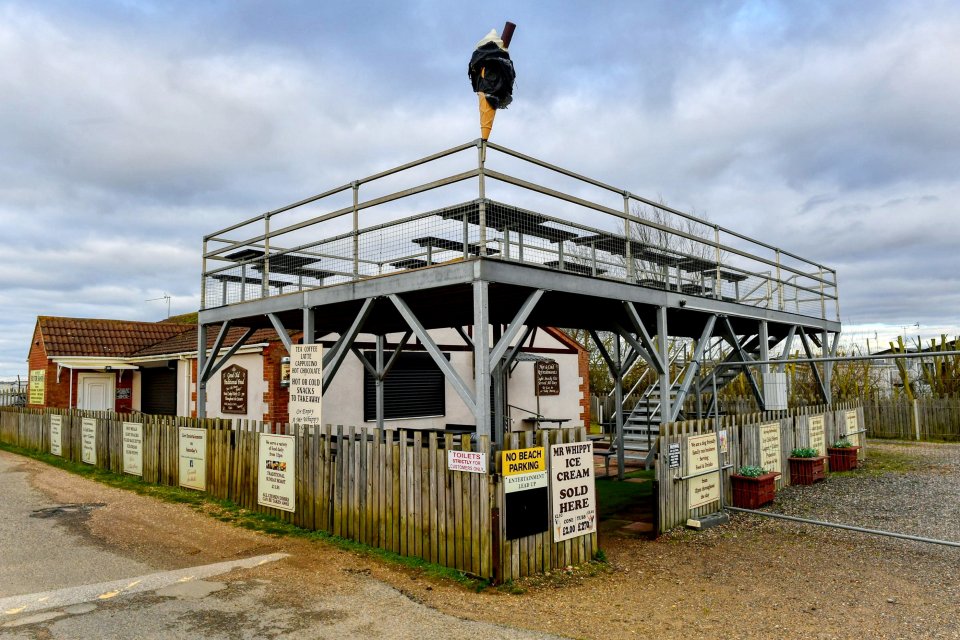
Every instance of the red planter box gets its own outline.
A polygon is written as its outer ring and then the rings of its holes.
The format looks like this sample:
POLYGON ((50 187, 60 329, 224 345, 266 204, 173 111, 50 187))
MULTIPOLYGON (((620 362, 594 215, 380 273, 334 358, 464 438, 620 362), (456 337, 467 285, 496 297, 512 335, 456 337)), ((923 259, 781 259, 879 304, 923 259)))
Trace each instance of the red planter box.
POLYGON ((791 481, 791 485, 810 485, 820 480, 824 480, 826 476, 825 462, 827 458, 823 457, 804 458, 790 457, 788 459, 790 467, 791 481))
POLYGON ((754 478, 734 474, 730 476, 733 493, 733 506, 748 509, 755 509, 766 504, 773 502, 775 495, 775 481, 781 474, 777 472, 772 472, 754 478))
POLYGON ((849 471, 857 468, 858 462, 857 458, 860 447, 855 445, 855 447, 837 448, 828 448, 829 462, 830 472, 838 472, 849 471))

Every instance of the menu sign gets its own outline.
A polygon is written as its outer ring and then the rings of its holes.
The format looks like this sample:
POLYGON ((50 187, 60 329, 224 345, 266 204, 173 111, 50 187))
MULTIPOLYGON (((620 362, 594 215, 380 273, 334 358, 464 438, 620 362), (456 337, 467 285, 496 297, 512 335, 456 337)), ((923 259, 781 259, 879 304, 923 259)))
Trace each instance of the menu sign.
POLYGON ((224 369, 221 374, 221 413, 230 414, 246 414, 248 403, 248 370, 235 364, 224 369))
POLYGON ((559 371, 559 365, 556 361, 548 360, 535 362, 535 384, 537 396, 551 396, 560 394, 559 371))

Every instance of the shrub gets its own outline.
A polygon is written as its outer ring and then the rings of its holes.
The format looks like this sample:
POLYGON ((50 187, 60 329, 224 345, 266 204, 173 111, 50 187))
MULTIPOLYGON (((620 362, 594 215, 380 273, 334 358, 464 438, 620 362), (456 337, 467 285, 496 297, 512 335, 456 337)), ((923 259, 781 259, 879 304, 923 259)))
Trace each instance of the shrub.
POLYGON ((791 451, 791 456, 797 458, 813 458, 818 457, 819 454, 817 450, 813 448, 796 448, 791 451))
POLYGON ((833 444, 833 448, 848 448, 852 447, 852 443, 846 438, 842 438, 833 444))
POLYGON ((750 465, 740 467, 738 474, 745 477, 755 478, 768 473, 765 469, 759 466, 748 466, 750 465))

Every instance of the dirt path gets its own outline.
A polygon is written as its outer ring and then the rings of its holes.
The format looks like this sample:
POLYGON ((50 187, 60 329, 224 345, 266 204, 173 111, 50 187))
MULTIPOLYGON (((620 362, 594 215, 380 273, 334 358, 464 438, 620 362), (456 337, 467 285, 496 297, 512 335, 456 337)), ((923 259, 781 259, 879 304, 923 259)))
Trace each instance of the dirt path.
MULTIPOLYGON (((701 533, 680 531, 655 541, 605 535, 600 542, 611 562, 475 593, 454 582, 427 578, 421 573, 320 543, 265 536, 223 524, 180 505, 167 504, 99 485, 28 460, 34 486, 58 502, 106 502, 84 525, 89 540, 118 548, 133 559, 172 568, 279 551, 293 554, 290 560, 230 575, 231 580, 268 585, 260 596, 280 605, 301 606, 320 596, 349 610, 351 603, 363 602, 373 616, 404 637, 405 630, 427 636, 426 628, 446 631, 444 637, 518 637, 517 628, 581 638, 624 638, 656 635, 661 638, 733 637, 740 638, 960 638, 960 550, 737 515, 732 524, 701 533), (457 619, 508 626, 456 627, 457 619), (399 599, 377 598, 380 593, 399 595, 399 599)), ((856 475, 833 477, 805 497, 787 492, 777 499, 786 507, 799 505, 813 518, 818 504, 835 516, 838 503, 848 508, 851 494, 859 494, 881 516, 884 490, 893 499, 899 487, 931 487, 938 500, 927 501, 933 517, 943 513, 940 497, 960 475, 951 465, 960 460, 960 450, 948 452, 941 463, 924 463, 926 449, 877 444, 877 451, 890 451, 920 461, 914 464, 884 464, 881 460, 856 475)), ((913 498, 914 520, 922 506, 925 500, 913 498)))

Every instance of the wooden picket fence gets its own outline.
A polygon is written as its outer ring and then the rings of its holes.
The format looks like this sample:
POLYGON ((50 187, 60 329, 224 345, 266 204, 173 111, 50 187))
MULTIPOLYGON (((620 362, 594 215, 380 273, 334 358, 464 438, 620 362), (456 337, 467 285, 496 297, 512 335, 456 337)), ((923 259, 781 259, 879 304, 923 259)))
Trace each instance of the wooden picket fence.
MULTIPOLYGON (((96 466, 123 474, 123 422, 143 424, 143 482, 175 486, 179 481, 178 429, 188 427, 206 430, 206 492, 217 499, 227 500, 252 511, 267 513, 292 524, 449 567, 477 576, 502 581, 589 561, 597 552, 596 533, 554 544, 549 532, 507 541, 499 455, 492 460, 493 473, 481 474, 448 470, 447 451, 456 450, 485 452, 489 461, 493 453, 489 439, 422 431, 331 426, 312 428, 238 420, 179 418, 99 412, 2 408, 0 412, 0 441, 41 452, 50 452, 50 415, 61 416, 62 458, 82 463, 81 427, 83 418, 96 419, 96 466), (257 476, 260 436, 264 432, 296 437, 295 508, 294 513, 260 505, 257 501, 257 476)), ((583 427, 515 434, 509 444, 510 449, 587 440, 583 427)))
POLYGON ((923 440, 960 441, 960 397, 930 397, 922 396, 913 401, 905 399, 871 399, 864 401, 865 423, 870 437, 923 440))
MULTIPOLYGON (((838 403, 831 407, 807 407, 791 412, 766 412, 671 423, 662 428, 655 468, 658 491, 658 531, 665 532, 688 521, 716 512, 732 502, 732 489, 729 477, 744 465, 761 465, 760 430, 763 425, 776 424, 779 431, 780 455, 780 476, 776 483, 778 491, 791 483, 789 466, 787 459, 794 448, 810 446, 808 423, 811 416, 822 415, 824 419, 824 442, 827 447, 847 434, 859 436, 859 444, 864 444, 865 433, 856 434, 846 423, 846 411, 856 411, 860 431, 864 424, 864 410, 858 403, 838 403), (727 446, 719 445, 720 487, 720 499, 696 508, 690 509, 687 480, 682 479, 687 473, 683 462, 687 456, 687 444, 691 437, 712 433, 723 434, 727 446), (681 463, 679 468, 671 468, 669 461, 670 445, 679 446, 681 463)), ((860 448, 857 456, 864 460, 866 453, 865 446, 860 448)))

